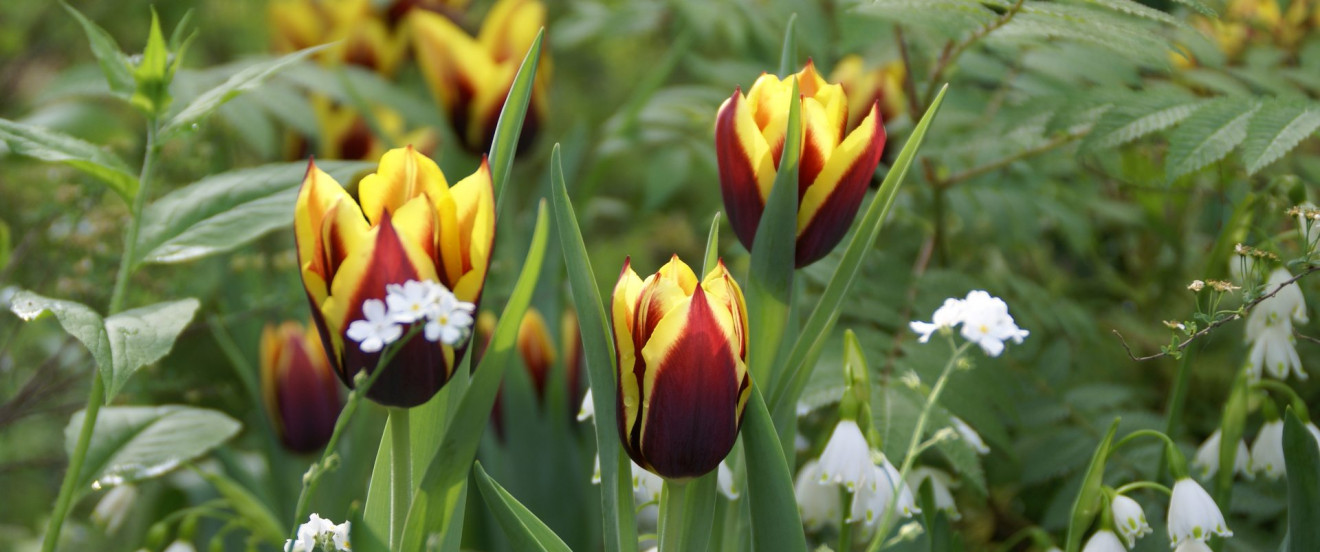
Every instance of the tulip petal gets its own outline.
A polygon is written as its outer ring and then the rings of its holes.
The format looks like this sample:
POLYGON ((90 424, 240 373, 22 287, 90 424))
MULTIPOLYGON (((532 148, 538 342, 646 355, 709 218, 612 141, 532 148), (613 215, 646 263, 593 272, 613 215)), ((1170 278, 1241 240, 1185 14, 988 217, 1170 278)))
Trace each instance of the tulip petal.
POLYGON ((870 113, 862 122, 834 151, 819 174, 803 196, 798 212, 797 227, 796 264, 800 269, 827 255, 846 233, 852 222, 882 154, 886 135, 877 105, 873 104, 870 113))
POLYGON ((737 236, 746 248, 750 250, 763 209, 775 176, 774 162, 771 158, 770 150, 753 117, 749 104, 740 91, 736 91, 721 107, 717 117, 715 134, 717 159, 722 193, 726 212, 737 236))
POLYGON ((727 311, 721 320, 720 311, 711 307, 702 288, 697 288, 691 299, 660 322, 641 353, 647 368, 642 410, 644 418, 640 437, 634 444, 654 472, 669 478, 686 478, 699 476, 716 468, 733 446, 739 426, 739 417, 735 406, 739 401, 739 382, 735 375, 738 364, 722 326, 730 323, 727 311))
POLYGON ((617 404, 620 414, 618 422, 621 437, 626 442, 637 422, 640 403, 639 383, 641 376, 632 335, 635 310, 644 283, 630 267, 630 259, 626 259, 612 295, 611 306, 611 320, 616 351, 618 382, 617 404))
POLYGON ((450 191, 452 195, 456 234, 441 236, 440 248, 442 252, 454 249, 461 275, 451 289, 460 300, 475 302, 479 295, 488 267, 493 241, 495 225, 493 185, 488 164, 484 158, 482 164, 475 172, 457 183, 450 191))
POLYGON ((323 262, 322 225, 327 212, 339 201, 352 199, 339 183, 330 176, 316 167, 314 161, 310 161, 295 206, 295 239, 298 251, 298 259, 303 275, 303 279, 307 289, 316 302, 323 300, 327 293, 327 268, 323 262))
POLYGON ((491 7, 480 29, 478 40, 495 62, 500 63, 511 60, 518 61, 529 50, 536 35, 546 20, 546 11, 543 3, 526 0, 501 0, 491 7))
MULTIPOLYGON (((747 95, 747 100, 754 123, 770 150, 771 162, 776 169, 782 152, 787 124, 789 102, 792 91, 792 79, 781 80, 774 75, 763 73, 753 84, 747 95)), ((769 192, 768 188, 763 192, 763 197, 768 197, 769 192)))
POLYGON ((411 16, 415 50, 421 70, 431 90, 449 114, 451 125, 461 133, 468 127, 469 107, 478 91, 488 87, 494 80, 491 73, 498 65, 483 46, 444 16, 416 9, 411 16))
POLYGON ((322 222, 320 260, 325 281, 332 282, 341 264, 352 252, 368 246, 369 225, 363 218, 358 206, 350 200, 340 200, 329 209, 322 222))
POLYGON ((435 162, 418 152, 411 146, 389 150, 381 158, 377 171, 363 178, 358 187, 362 211, 372 224, 379 224, 385 211, 392 213, 414 197, 424 193, 438 204, 448 195, 448 184, 443 174, 435 162))

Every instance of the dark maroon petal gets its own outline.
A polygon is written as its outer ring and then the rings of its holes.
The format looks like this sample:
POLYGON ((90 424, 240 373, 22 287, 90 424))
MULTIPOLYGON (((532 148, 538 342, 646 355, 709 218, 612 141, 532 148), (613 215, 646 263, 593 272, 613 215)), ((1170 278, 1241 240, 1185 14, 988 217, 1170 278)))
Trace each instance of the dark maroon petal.
POLYGON ((750 252, 764 206, 760 193, 750 154, 739 141, 735 129, 735 115, 737 105, 744 101, 740 88, 734 92, 730 99, 718 113, 715 131, 716 152, 722 194, 726 213, 735 233, 750 252))

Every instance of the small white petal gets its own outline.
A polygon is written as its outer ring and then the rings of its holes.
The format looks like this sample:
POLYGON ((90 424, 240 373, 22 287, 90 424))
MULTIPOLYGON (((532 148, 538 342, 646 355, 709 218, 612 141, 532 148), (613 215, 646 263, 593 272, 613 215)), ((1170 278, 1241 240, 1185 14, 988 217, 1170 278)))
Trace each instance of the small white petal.
POLYGON ((1103 529, 1093 534, 1082 549, 1082 552, 1126 552, 1126 550, 1116 534, 1108 529, 1103 529))
POLYGON ((872 485, 874 469, 869 446, 856 421, 844 419, 840 421, 836 426, 820 457, 821 483, 841 484, 852 493, 863 486, 872 485))

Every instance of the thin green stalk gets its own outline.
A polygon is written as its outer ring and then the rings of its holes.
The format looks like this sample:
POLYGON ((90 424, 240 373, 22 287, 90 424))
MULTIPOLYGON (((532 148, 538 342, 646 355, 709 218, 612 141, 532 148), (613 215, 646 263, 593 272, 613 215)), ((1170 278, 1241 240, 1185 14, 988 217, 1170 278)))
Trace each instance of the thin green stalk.
POLYGON ((660 552, 675 552, 680 550, 684 539, 683 531, 684 527, 684 508, 687 483, 666 479, 663 486, 660 502, 659 533, 658 547, 660 552))
POLYGON ((851 515, 851 505, 854 494, 841 487, 839 495, 840 499, 839 537, 837 550, 840 552, 849 552, 852 548, 852 529, 849 522, 851 515))
POLYGON ((1159 439, 1168 447, 1177 447, 1167 435, 1156 430, 1148 429, 1140 429, 1130 433, 1115 443, 1110 449, 1111 456, 1116 451, 1126 445, 1138 438, 1145 437, 1153 437, 1159 439))
MULTIPOLYGON (((105 401, 104 385, 99 370, 94 370, 92 387, 84 414, 83 425, 69 462, 43 542, 42 552, 53 552, 57 546, 63 522, 71 508, 77 485, 98 417, 101 404, 105 401)), ((129 224, 107 314, 111 316, 121 309, 133 263, 140 226, 140 215, 144 207, 155 162, 157 123, 155 116, 147 120, 146 145, 137 194, 131 207, 129 224)))
POLYGON ((1166 417, 1165 433, 1172 436, 1182 424, 1182 414, 1185 405, 1191 370, 1192 359, 1195 355, 1195 349, 1188 349, 1182 357, 1175 379, 1174 386, 1171 392, 1166 417))
POLYGON ((1132 491, 1140 489, 1151 489, 1159 491, 1167 495, 1171 496, 1172 492, 1169 488, 1161 484, 1151 481, 1138 481, 1123 485, 1116 489, 1114 493, 1121 495, 1125 495, 1132 491))
POLYGON ((391 477, 392 503, 390 523, 390 540, 392 549, 398 549, 401 544, 403 530, 411 501, 412 479, 409 410, 405 408, 389 408, 389 424, 392 448, 391 459, 392 470, 391 477))
POLYGON ((914 463, 916 454, 921 445, 923 434, 931 412, 959 360, 972 343, 969 341, 956 348, 932 388, 919 416, 896 481, 891 500, 891 507, 887 508, 877 531, 868 548, 868 552, 876 552, 884 541, 892 527, 899 497, 907 477, 914 463))
POLYGON ((1276 380, 1263 379, 1252 384, 1252 387, 1273 392, 1283 396, 1288 399, 1290 404, 1297 412, 1299 417, 1304 420, 1309 420, 1309 413, 1305 402, 1296 391, 1286 384, 1276 380))

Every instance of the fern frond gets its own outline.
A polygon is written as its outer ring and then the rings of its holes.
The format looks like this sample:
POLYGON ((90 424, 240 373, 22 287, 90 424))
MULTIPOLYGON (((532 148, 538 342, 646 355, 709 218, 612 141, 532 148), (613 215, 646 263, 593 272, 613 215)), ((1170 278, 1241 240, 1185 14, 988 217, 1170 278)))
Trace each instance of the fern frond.
POLYGON ((1205 105, 1203 100, 1190 99, 1174 96, 1149 97, 1125 104, 1121 104, 1101 117, 1083 146, 1083 150, 1092 151, 1116 147, 1133 141, 1145 136, 1173 126, 1187 118, 1205 105))
POLYGON ((1212 101, 1188 117, 1170 134, 1168 155, 1166 159, 1166 177, 1170 182, 1200 169, 1225 157, 1246 138, 1249 121, 1261 106, 1259 101, 1241 97, 1224 97, 1212 101))
POLYGON ((1320 106, 1312 103, 1276 99, 1267 102, 1253 118, 1248 126, 1243 147, 1243 158, 1248 174, 1254 174, 1279 159, 1297 146, 1320 127, 1320 106))

